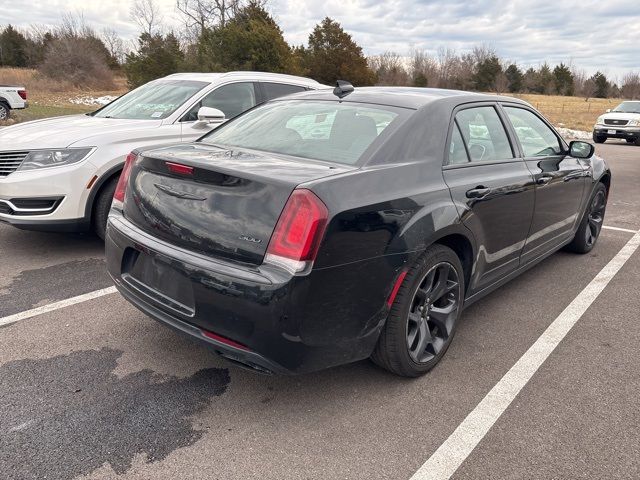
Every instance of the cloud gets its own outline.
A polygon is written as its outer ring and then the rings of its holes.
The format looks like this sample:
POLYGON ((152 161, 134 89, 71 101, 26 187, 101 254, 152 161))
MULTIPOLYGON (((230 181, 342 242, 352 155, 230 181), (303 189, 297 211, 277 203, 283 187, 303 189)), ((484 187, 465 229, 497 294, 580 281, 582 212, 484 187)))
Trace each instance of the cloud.
MULTIPOLYGON (((369 55, 391 50, 407 55, 412 48, 424 49, 435 54, 440 46, 464 51, 481 44, 491 47, 502 57, 526 67, 543 63, 571 63, 590 72, 600 69, 609 75, 620 76, 627 71, 640 68, 637 58, 637 40, 640 36, 640 11, 637 0, 567 0, 552 2, 545 0, 512 0, 505 2, 489 0, 334 0, 270 0, 268 7, 283 29, 286 40, 295 45, 306 43, 309 33, 322 18, 329 16, 339 21, 369 55)), ((135 38, 137 27, 129 15, 131 2, 126 0, 106 0, 90 3, 78 0, 31 0, 28 15, 14 0, 0 0, 0 24, 10 23, 24 27, 33 23, 54 24, 59 21, 61 13, 67 11, 83 12, 85 19, 96 28, 111 27, 127 38, 135 38)), ((158 0, 169 28, 181 29, 181 23, 173 0, 158 0)))

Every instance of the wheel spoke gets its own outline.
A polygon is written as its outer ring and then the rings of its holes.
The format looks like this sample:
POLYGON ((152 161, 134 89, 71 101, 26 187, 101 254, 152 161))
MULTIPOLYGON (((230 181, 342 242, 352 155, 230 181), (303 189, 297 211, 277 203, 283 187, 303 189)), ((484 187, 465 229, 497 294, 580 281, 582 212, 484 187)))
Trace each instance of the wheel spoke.
POLYGON ((438 329, 443 339, 447 339, 451 329, 451 318, 457 308, 457 302, 453 301, 444 307, 434 307, 430 310, 430 314, 429 322, 438 327, 438 329))
POLYGON ((437 283, 433 287, 430 293, 430 298, 432 302, 436 301, 448 292, 448 279, 450 271, 450 267, 449 264, 444 264, 439 268, 437 270, 438 274, 437 279, 437 283))
POLYGON ((426 349, 428 344, 431 343, 432 339, 427 323, 423 320, 420 324, 419 329, 419 335, 418 342, 414 351, 414 357, 416 361, 421 361, 423 355, 426 349))

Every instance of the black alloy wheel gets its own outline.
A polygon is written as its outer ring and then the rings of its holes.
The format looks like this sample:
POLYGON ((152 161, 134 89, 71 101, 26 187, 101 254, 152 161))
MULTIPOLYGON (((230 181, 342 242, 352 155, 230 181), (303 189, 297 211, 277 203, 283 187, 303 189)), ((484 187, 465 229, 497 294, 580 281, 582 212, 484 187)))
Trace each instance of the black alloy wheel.
POLYGON ((580 224, 572 241, 567 245, 566 249, 578 253, 587 253, 591 251, 595 245, 600 234, 603 225, 606 208, 607 198, 607 188, 603 183, 599 183, 595 188, 590 201, 584 214, 580 224))
POLYGON ((606 206, 606 191, 603 189, 598 189, 593 199, 592 199, 587 217, 587 228, 585 230, 585 243, 589 248, 593 248, 598 238, 603 225, 604 217, 606 206))
POLYGON ((409 377, 417 377, 431 370, 442 358, 452 341, 462 309, 465 289, 463 268, 459 258, 453 250, 443 245, 435 244, 427 249, 408 270, 393 302, 387 320, 371 358, 378 365, 398 375, 409 377))
POLYGON ((447 262, 441 262, 431 268, 420 283, 414 294, 407 320, 407 331, 406 335, 409 354, 413 361, 417 363, 426 363, 437 357, 449 339, 457 316, 460 300, 460 288, 458 275, 453 265, 447 262))

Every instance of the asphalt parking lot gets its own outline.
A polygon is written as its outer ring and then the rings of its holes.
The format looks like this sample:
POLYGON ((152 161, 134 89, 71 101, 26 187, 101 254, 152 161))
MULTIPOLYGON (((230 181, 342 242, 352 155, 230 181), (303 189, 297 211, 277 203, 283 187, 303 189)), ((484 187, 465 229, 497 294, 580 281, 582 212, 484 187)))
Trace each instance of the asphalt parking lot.
MULTIPOLYGON (((596 147, 612 168, 613 184, 605 224, 599 243, 589 255, 581 256, 560 252, 466 310, 452 347, 435 371, 414 381, 395 377, 366 361, 300 377, 262 376, 233 367, 205 349, 150 320, 116 294, 110 294, 21 319, 20 313, 111 286, 104 269, 102 244, 92 236, 23 232, 0 224, 0 319, 19 319, 0 328, 0 476, 5 479, 248 479, 409 479, 441 447, 545 331, 595 279, 640 228, 640 148, 613 142, 596 147)), ((635 250, 538 369, 469 454, 464 456, 452 478, 640 478, 640 253, 635 250)))

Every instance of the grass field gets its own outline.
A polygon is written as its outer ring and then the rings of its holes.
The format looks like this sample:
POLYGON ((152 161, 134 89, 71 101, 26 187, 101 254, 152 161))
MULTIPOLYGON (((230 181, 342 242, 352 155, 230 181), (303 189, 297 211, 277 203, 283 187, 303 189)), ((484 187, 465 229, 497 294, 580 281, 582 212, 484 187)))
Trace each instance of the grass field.
POLYGON ((608 109, 612 109, 620 103, 622 99, 606 99, 592 98, 587 101, 581 97, 554 96, 531 94, 514 94, 513 96, 519 98, 528 102, 546 116, 554 125, 575 130, 591 131, 598 116, 602 115, 608 109))
MULTIPOLYGON (((61 115, 84 113, 95 110, 99 105, 90 106, 74 104, 72 100, 80 96, 86 96, 97 97, 107 95, 120 95, 127 91, 125 78, 116 78, 118 89, 114 91, 93 91, 77 89, 63 82, 58 82, 39 76, 35 70, 28 69, 0 68, 0 84, 20 84, 27 88, 29 95, 29 108, 21 111, 12 111, 13 118, 3 124, 8 124, 61 115)), ((621 99, 598 99, 592 98, 587 101, 580 97, 553 96, 530 94, 515 94, 514 96, 530 103, 544 114, 554 125, 576 130, 591 131, 597 117, 618 104, 621 99)))

